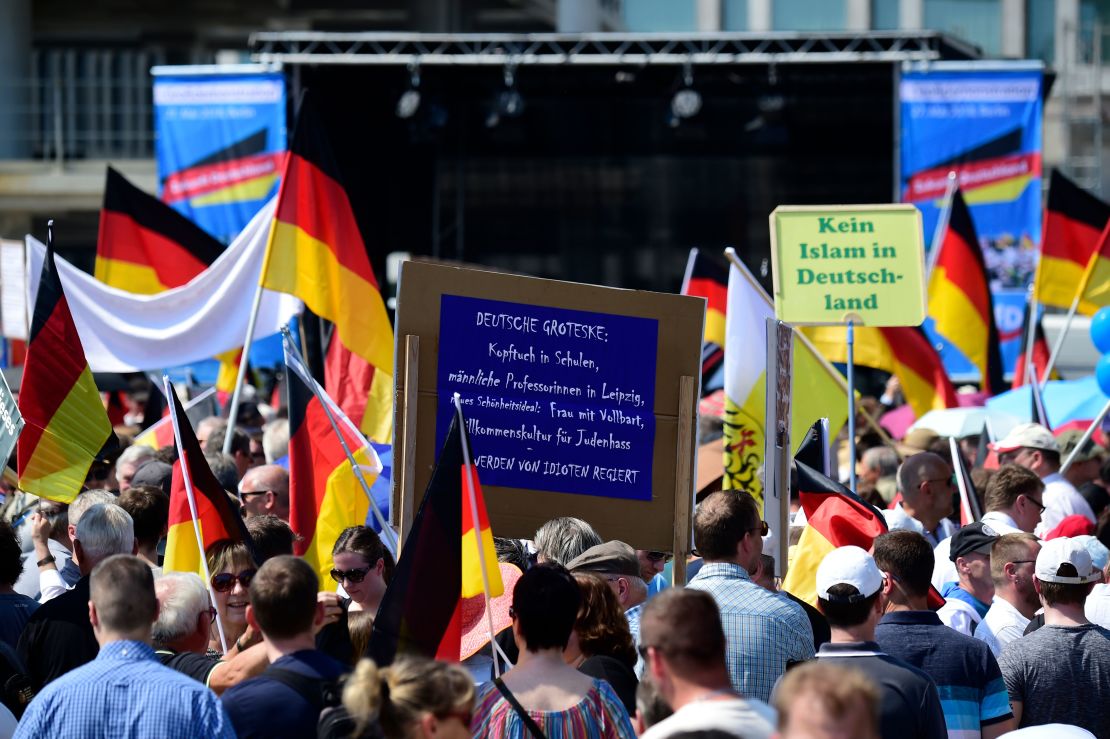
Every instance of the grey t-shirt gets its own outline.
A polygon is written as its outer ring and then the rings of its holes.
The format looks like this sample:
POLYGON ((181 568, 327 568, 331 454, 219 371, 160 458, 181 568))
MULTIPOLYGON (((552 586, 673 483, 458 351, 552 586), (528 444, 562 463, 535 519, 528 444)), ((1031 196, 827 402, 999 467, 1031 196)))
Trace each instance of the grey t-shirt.
POLYGON ((1110 737, 1110 712, 1105 708, 1110 701, 1110 630, 1091 624, 1072 627, 1048 625, 1005 646, 998 660, 1011 701, 1022 703, 1021 727, 1058 723, 1080 726, 1100 737, 1110 737))

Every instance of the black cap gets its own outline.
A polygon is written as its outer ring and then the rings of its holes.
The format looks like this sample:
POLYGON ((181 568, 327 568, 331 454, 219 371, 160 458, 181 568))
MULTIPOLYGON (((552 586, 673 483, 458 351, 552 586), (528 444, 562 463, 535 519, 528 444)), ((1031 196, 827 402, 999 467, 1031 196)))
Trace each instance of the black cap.
POLYGON ((987 524, 982 522, 976 522, 963 527, 952 535, 950 547, 950 560, 955 562, 957 558, 973 552, 988 554, 993 543, 1000 535, 987 524))

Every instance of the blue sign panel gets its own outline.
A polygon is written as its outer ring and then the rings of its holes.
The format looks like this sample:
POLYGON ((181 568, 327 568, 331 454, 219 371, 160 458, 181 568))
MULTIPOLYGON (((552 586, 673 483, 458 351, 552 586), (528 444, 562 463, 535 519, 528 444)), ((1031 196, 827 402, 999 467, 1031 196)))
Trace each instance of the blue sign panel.
POLYGON ((654 406, 658 320, 446 295, 441 296, 437 389, 438 394, 437 447, 443 445, 454 409, 452 395, 460 394, 474 458, 483 484, 489 485, 650 501, 655 430, 654 406))
POLYGON ((286 105, 284 77, 279 73, 210 74, 157 75, 153 90, 155 116, 157 176, 161 198, 227 245, 277 191, 286 139, 286 105))

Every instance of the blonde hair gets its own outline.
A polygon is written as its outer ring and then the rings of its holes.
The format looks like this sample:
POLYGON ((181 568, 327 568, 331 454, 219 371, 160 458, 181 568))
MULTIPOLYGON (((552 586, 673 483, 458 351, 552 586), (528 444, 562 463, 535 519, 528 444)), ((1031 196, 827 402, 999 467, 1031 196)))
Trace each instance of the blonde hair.
POLYGON ((404 739, 409 736, 416 722, 428 713, 442 718, 452 711, 470 711, 475 693, 472 677, 458 665, 421 658, 401 657, 389 667, 380 668, 370 659, 361 660, 348 680, 343 691, 343 703, 362 732, 376 719, 386 738, 404 739))
POLYGON ((812 661, 788 671, 783 678, 774 698, 774 706, 778 712, 780 732, 785 732, 788 727, 792 710, 811 711, 819 707, 827 712, 834 719, 843 720, 855 706, 860 707, 867 723, 867 727, 858 727, 867 731, 862 737, 877 738, 879 734, 880 696, 878 688, 873 681, 860 671, 820 661, 812 661), (799 699, 805 697, 804 702, 799 703, 799 699))

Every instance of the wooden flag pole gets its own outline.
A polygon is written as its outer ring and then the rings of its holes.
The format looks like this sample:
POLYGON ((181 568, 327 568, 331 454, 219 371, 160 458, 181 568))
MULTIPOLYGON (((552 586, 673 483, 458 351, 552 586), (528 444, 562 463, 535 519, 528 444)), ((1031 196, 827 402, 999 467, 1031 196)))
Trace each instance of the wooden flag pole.
POLYGON ((459 393, 454 393, 453 400, 459 424, 467 494, 482 576, 486 609, 487 623, 491 646, 495 678, 500 678, 501 674, 500 662, 495 644, 495 636, 492 617, 490 578, 483 545, 473 476, 476 472, 471 460, 461 402, 459 393))
MULTIPOLYGON (((165 395, 170 406, 170 417, 173 428, 180 466, 198 548, 199 559, 205 583, 211 599, 212 605, 216 603, 215 591, 211 583, 211 577, 206 558, 206 554, 199 525, 199 519, 194 490, 191 480, 187 459, 183 447, 181 433, 176 412, 177 401, 174 396, 168 374, 163 374, 163 387, 165 395)), ((215 619, 222 652, 226 654, 228 650, 225 632, 218 609, 215 619)))

